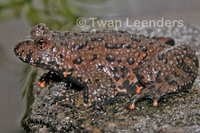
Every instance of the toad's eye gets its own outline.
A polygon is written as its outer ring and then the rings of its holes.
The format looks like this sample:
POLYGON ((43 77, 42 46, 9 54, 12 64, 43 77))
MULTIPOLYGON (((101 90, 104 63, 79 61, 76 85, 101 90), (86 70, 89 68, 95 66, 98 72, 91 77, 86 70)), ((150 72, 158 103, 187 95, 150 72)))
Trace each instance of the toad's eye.
POLYGON ((49 37, 45 36, 42 36, 38 37, 35 41, 36 47, 37 45, 38 50, 43 51, 47 50, 50 46, 51 44, 51 39, 50 41, 49 37))

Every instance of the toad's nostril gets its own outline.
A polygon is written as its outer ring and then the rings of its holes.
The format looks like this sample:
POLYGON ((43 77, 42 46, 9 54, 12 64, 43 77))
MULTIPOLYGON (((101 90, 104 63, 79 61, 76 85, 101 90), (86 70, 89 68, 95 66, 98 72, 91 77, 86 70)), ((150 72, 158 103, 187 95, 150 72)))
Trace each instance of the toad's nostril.
POLYGON ((16 56, 20 56, 21 55, 19 51, 19 50, 23 43, 22 42, 18 42, 15 46, 14 48, 14 52, 16 56))
POLYGON ((15 52, 22 46, 22 42, 18 42, 15 46, 14 48, 14 52, 15 52))

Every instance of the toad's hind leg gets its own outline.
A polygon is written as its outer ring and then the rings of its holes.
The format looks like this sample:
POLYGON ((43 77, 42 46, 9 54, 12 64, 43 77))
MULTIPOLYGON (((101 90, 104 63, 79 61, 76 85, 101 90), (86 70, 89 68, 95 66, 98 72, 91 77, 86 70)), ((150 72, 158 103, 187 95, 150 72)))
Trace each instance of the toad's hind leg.
MULTIPOLYGON (((135 106, 135 102, 139 99, 145 97, 147 97, 153 100, 153 106, 157 106, 158 104, 158 100, 164 95, 168 93, 172 93, 177 91, 182 88, 190 87, 193 84, 189 83, 185 84, 184 83, 180 78, 176 77, 165 77, 164 81, 162 83, 161 78, 159 81, 154 83, 143 89, 132 98, 133 99, 131 104, 130 107, 131 108, 133 109, 135 106), (161 83, 158 83, 159 82, 161 83)), ((190 80, 189 78, 188 80, 190 80)))
POLYGON ((180 45, 171 49, 167 49, 163 52, 162 52, 150 60, 149 60, 141 65, 143 66, 137 69, 139 70, 135 73, 138 77, 140 83, 145 86, 139 93, 135 94, 132 98, 132 102, 130 106, 130 108, 134 108, 135 106, 135 102, 139 99, 143 97, 147 97, 152 99, 154 104, 152 105, 157 106, 160 97, 168 93, 180 91, 178 90, 185 88, 190 88, 192 85, 197 75, 198 69, 198 60, 195 54, 194 50, 193 50, 188 46, 180 45))

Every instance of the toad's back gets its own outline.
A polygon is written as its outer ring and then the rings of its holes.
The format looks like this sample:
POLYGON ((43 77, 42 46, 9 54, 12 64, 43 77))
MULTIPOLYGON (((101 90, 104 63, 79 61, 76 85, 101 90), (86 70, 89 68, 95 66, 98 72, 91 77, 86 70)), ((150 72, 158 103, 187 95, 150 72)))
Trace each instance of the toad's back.
MULTIPOLYGON (((160 38, 150 38, 142 36, 139 36, 122 31, 106 31, 86 32, 74 33, 68 32, 48 31, 48 28, 43 24, 39 24, 32 29, 31 36, 19 42, 16 47, 15 50, 16 55, 23 61, 32 65, 45 68, 54 71, 60 75, 60 77, 70 80, 84 87, 82 94, 78 99, 83 101, 84 104, 90 104, 94 101, 101 101, 109 97, 114 97, 117 92, 124 92, 133 95, 133 103, 131 107, 134 107, 134 104, 137 99, 146 96, 153 98, 155 106, 161 96, 168 92, 173 92, 178 90, 185 85, 191 85, 196 77, 198 65, 198 60, 193 51, 190 47, 184 45, 174 46, 174 42, 172 39, 160 38)), ((73 101, 78 101, 77 99, 73 101)))

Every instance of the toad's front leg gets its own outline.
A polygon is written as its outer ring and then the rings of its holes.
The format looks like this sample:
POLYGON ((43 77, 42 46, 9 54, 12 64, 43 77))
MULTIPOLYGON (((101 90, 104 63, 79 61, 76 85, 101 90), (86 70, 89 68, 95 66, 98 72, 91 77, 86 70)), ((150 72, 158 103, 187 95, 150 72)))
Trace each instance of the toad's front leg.
POLYGON ((90 69, 91 70, 84 68, 79 68, 81 69, 74 70, 71 75, 69 75, 65 78, 75 83, 76 84, 78 84, 83 87, 79 94, 75 104, 78 107, 83 105, 86 106, 94 105, 94 104, 105 101, 106 100, 114 97, 117 93, 118 92, 113 81, 111 77, 105 73, 104 73, 102 69, 93 68, 92 70, 90 69))

